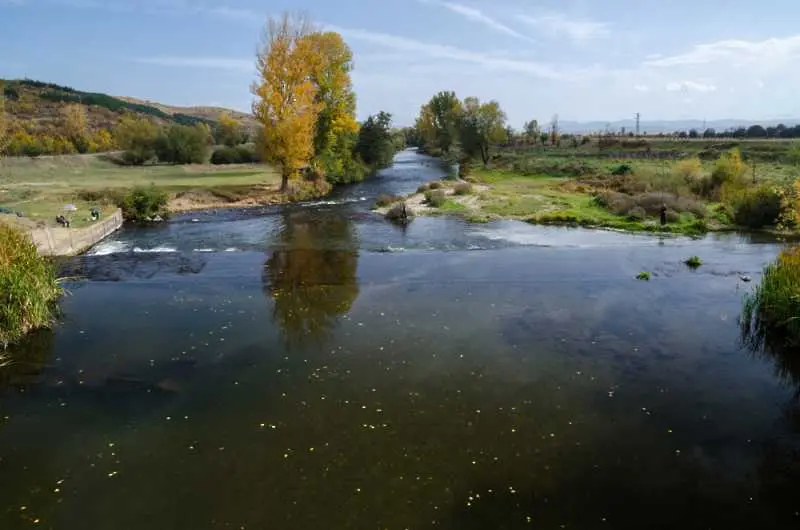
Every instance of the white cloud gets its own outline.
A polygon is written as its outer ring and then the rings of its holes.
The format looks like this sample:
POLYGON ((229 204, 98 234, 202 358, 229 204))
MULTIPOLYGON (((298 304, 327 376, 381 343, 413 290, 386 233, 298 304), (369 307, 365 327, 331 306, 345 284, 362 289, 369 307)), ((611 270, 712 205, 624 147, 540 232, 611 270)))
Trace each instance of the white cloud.
POLYGON ((649 92, 650 89, 648 85, 642 84, 637 84, 633 86, 633 89, 640 92, 649 92))
POLYGON ((693 81, 684 81, 680 82, 670 82, 665 87, 667 91, 693 91, 703 93, 713 92, 717 90, 716 86, 712 84, 706 84, 693 81))
POLYGON ((565 35, 575 41, 585 41, 605 37, 611 33, 607 23, 585 20, 573 19, 563 14, 557 13, 552 13, 540 16, 517 15, 517 20, 535 28, 540 29, 552 36, 565 35))
POLYGON ((686 53, 662 58, 647 60, 643 65, 654 67, 669 67, 693 65, 705 65, 717 62, 732 62, 739 65, 755 61, 782 61, 800 55, 800 35, 781 38, 772 38, 761 41, 729 40, 720 41, 713 43, 697 45, 686 53))
POLYGON ((420 3, 438 5, 443 7, 471 21, 479 23, 499 32, 512 36, 518 39, 533 42, 533 40, 519 32, 495 19, 488 16, 479 9, 455 2, 430 0, 418 0, 420 3))
POLYGON ((416 56, 424 56, 431 59, 444 59, 476 64, 488 69, 529 74, 537 77, 549 79, 573 79, 585 74, 585 71, 560 69, 548 64, 500 57, 470 51, 448 45, 428 43, 404 37, 358 29, 351 29, 332 26, 326 28, 338 32, 348 38, 361 41, 395 50, 412 54, 409 58, 416 56))
POLYGON ((237 71, 250 73, 255 71, 255 60, 215 57, 188 57, 166 56, 152 57, 135 59, 136 63, 173 67, 185 67, 215 69, 237 71))

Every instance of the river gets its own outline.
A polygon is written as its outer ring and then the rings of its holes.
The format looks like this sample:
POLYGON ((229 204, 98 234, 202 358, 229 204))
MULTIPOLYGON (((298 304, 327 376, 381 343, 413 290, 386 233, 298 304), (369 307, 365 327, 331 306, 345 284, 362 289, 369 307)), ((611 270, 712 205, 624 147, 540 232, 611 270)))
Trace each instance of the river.
POLYGON ((379 193, 405 193, 445 173, 436 161, 409 151, 398 154, 395 165, 365 183, 341 189, 324 201, 281 207, 185 214, 155 228, 123 230, 87 254, 63 263, 68 292, 56 330, 35 334, 14 352, 20 362, 0 370, 0 528, 105 529, 483 529, 800 528, 800 407, 796 401, 800 373, 787 360, 750 351, 741 345, 737 322, 743 294, 778 251, 775 242, 737 234, 713 235, 701 240, 534 226, 507 221, 475 226, 454 218, 418 218, 405 229, 388 223, 368 210, 379 193), (682 263, 689 256, 700 255, 705 265, 694 272, 682 263), (653 272, 650 282, 634 280, 640 270, 653 272))

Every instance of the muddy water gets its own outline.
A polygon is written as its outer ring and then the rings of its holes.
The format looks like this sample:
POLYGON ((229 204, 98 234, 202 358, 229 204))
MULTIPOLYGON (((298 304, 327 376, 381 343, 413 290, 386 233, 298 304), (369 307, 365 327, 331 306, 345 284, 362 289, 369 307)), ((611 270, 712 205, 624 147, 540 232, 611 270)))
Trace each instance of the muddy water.
POLYGON ((778 358, 755 354, 741 347, 737 324, 742 294, 779 249, 774 243, 733 235, 693 240, 526 226, 515 222, 473 226, 452 218, 419 218, 403 230, 371 215, 369 206, 380 192, 405 193, 444 173, 435 161, 407 152, 377 178, 319 202, 283 208, 189 214, 156 229, 125 230, 87 255, 64 264, 65 273, 84 278, 71 282, 56 332, 36 335, 16 351, 19 361, 0 374, 0 528, 112 529, 369 528, 391 529, 580 528, 797 528, 800 522, 798 451, 800 424, 792 370, 778 358), (681 264, 690 255, 700 255, 706 265, 694 272, 681 264), (632 279, 644 270, 654 273, 650 283, 632 279))

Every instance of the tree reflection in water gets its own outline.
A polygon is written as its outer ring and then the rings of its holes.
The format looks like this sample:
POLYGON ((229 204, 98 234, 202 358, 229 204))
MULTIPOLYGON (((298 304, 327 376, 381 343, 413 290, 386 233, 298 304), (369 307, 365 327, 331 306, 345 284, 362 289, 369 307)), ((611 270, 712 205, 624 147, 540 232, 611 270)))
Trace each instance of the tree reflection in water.
POLYGON ((358 243, 350 220, 341 215, 319 216, 309 211, 297 211, 284 214, 284 221, 278 240, 278 248, 274 249, 265 265, 262 275, 264 290, 273 301, 273 320, 281 329, 288 345, 302 345, 323 340, 328 337, 338 318, 348 312, 359 293, 357 277, 358 253, 358 243))
POLYGON ((47 328, 30 334, 19 343, 10 347, 6 352, 0 352, 0 394, 15 386, 24 386, 36 382, 51 357, 54 345, 54 333, 47 328))

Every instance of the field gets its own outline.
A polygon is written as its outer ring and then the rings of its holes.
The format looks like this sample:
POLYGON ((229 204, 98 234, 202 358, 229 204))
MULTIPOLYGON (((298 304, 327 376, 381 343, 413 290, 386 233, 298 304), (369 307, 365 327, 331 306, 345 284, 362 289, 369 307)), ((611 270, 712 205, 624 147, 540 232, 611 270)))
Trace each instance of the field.
POLYGON ((95 206, 108 213, 113 207, 113 196, 137 186, 147 186, 152 184, 169 192, 181 209, 190 209, 193 197, 202 204, 214 204, 214 197, 220 203, 233 203, 256 195, 275 194, 281 179, 270 167, 252 164, 229 166, 200 165, 176 166, 157 165, 138 167, 119 166, 109 161, 102 155, 67 155, 69 156, 26 158, 7 158, 0 161, 0 207, 23 212, 25 220, 55 226, 55 216, 65 214, 64 205, 73 204, 79 209, 70 216, 75 227, 88 224, 89 211, 95 206))

